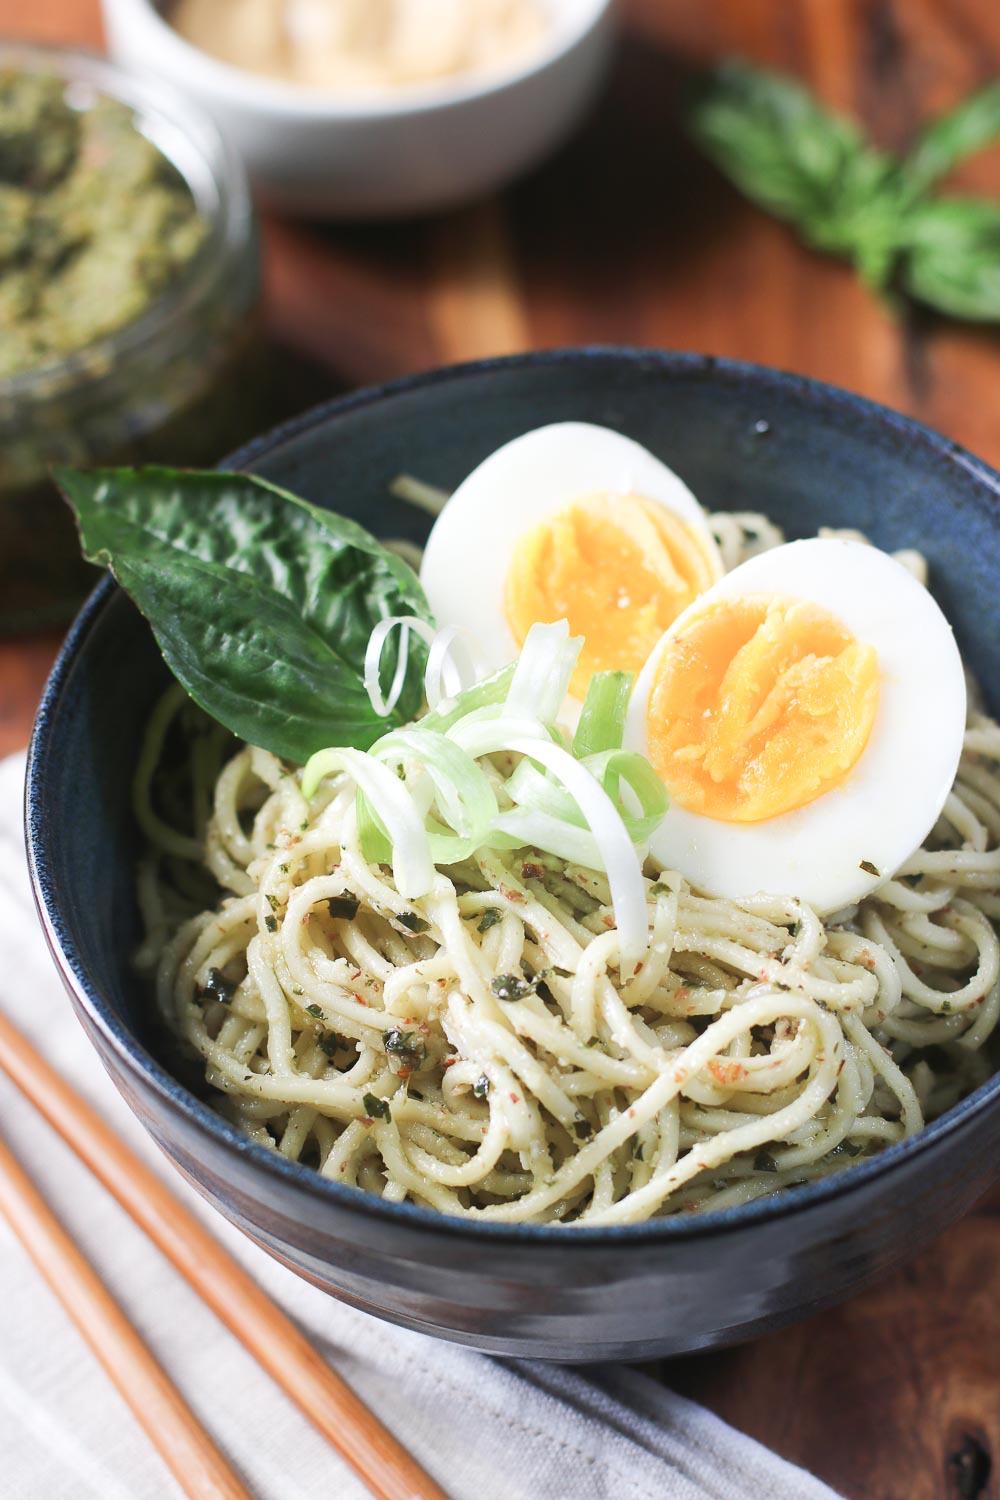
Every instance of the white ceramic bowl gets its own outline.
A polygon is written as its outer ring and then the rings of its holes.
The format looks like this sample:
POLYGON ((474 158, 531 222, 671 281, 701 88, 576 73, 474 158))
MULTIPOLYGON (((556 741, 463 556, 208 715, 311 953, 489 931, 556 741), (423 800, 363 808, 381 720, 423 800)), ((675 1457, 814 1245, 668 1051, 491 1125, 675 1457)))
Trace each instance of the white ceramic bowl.
POLYGON ((468 76, 342 99, 261 77, 227 65, 190 45, 168 25, 156 0, 102 0, 108 44, 115 59, 126 66, 156 73, 196 100, 218 123, 242 155, 256 188, 267 201, 283 210, 318 217, 369 218, 439 210, 495 189, 538 161, 569 135, 597 92, 611 48, 613 0, 545 0, 553 16, 547 39, 521 62, 496 74, 468 76))

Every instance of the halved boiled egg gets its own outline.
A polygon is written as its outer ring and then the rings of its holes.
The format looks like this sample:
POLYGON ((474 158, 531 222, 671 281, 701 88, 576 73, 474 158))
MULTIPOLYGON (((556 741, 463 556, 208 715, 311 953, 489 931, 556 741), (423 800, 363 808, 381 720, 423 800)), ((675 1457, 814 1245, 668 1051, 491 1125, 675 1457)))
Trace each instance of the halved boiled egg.
POLYGON ((515 658, 532 624, 568 619, 571 634, 586 637, 570 691, 582 700, 592 673, 611 668, 639 672, 659 638, 677 616, 722 575, 722 562, 703 509, 678 476, 641 446, 611 429, 568 421, 534 430, 501 447, 475 469, 453 494, 432 529, 419 575, 439 625, 465 628, 492 671, 515 658))
POLYGON ((701 596, 669 627, 642 670, 630 706, 626 743, 646 754, 671 793, 671 808, 650 843, 653 854, 706 894, 738 898, 761 892, 800 897, 824 913, 850 905, 896 871, 932 829, 954 781, 963 743, 966 703, 964 670, 950 626, 935 601, 907 569, 883 552, 854 541, 818 539, 789 543, 750 559, 701 596))

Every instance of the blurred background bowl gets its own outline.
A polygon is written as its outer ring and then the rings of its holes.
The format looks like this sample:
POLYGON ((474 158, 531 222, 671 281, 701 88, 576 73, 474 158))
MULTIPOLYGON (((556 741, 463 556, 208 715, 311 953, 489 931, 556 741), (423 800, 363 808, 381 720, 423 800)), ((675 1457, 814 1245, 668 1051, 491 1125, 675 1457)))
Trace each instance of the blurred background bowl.
POLYGON ((521 61, 494 73, 469 75, 350 97, 299 87, 238 69, 194 47, 173 30, 156 0, 101 0, 110 54, 123 64, 165 77, 213 115, 244 159, 255 188, 269 204, 287 212, 317 217, 372 218, 436 211, 492 191, 539 161, 567 138, 592 101, 603 78, 613 39, 612 0, 546 0, 552 23, 547 37, 521 61))
MULTIPOLYGON (((378 1316, 497 1353, 572 1361, 677 1354, 747 1339, 844 1298, 919 1250, 1000 1176, 1000 1075, 993 1078, 919 1134, 844 1172, 738 1208, 611 1228, 505 1225, 452 1219, 410 1204, 394 1205, 322 1176, 244 1137, 183 1081, 155 1025, 153 1003, 129 961, 140 936, 133 878, 139 842, 129 791, 147 716, 169 678, 146 623, 109 578, 91 596, 55 666, 37 720, 28 763, 28 843, 35 893, 50 945, 80 1019, 120 1091, 156 1141, 209 1201, 273 1255, 319 1286, 378 1316)), ((674 467, 709 509, 764 509, 795 538, 825 525, 861 528, 881 547, 919 546, 928 557, 932 584, 995 714, 1000 704, 1000 507, 1000 476, 933 431, 854 395, 795 376, 709 357, 640 351, 586 349, 465 365, 359 393, 315 410, 240 452, 231 461, 354 517, 384 537, 424 541, 431 517, 387 494, 389 482, 404 470, 448 490, 498 445, 539 424, 576 418, 611 425, 641 442, 674 467)))

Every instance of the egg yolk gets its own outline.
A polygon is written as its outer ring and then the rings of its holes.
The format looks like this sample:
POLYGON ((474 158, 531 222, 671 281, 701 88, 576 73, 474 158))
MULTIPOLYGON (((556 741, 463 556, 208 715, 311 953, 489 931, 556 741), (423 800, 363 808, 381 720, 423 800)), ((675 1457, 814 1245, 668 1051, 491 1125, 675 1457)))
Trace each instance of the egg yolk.
POLYGON ((856 640, 834 615, 812 603, 779 597, 752 596, 722 600, 705 609, 665 643, 646 708, 649 757, 679 806, 716 820, 756 823, 798 809, 844 781, 866 748, 878 706, 879 674, 876 650, 856 640))
POLYGON ((570 685, 574 697, 584 698, 592 673, 607 670, 639 671, 662 634, 694 599, 716 581, 717 567, 698 536, 666 507, 639 496, 599 494, 580 498, 518 539, 506 581, 504 612, 518 644, 523 645, 531 625, 567 619, 571 634, 584 636, 584 645, 570 685))

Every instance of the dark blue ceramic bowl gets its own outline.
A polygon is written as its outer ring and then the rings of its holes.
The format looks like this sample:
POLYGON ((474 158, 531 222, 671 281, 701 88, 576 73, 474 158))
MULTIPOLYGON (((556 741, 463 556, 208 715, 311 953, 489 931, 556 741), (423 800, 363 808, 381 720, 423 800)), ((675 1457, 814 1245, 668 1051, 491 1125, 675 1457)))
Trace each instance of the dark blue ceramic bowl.
MULTIPOLYGON (((130 812, 129 786, 144 721, 167 676, 147 627, 112 581, 104 579, 87 602, 56 664, 39 713, 27 771, 27 827, 35 892, 47 936, 73 1004, 106 1069, 155 1140, 210 1202, 279 1259, 331 1293, 378 1316, 495 1352, 573 1361, 677 1354, 747 1338, 847 1296, 924 1245, 1000 1175, 1000 1076, 914 1138, 836 1177, 740 1209, 625 1228, 583 1230, 464 1224, 409 1205, 392 1206, 319 1176, 247 1141, 174 1079, 157 1054, 150 1003, 129 967, 138 927, 131 881, 138 840, 130 812)), ((426 518, 387 496, 387 483, 402 470, 449 488, 501 442, 542 423, 575 417, 619 428, 664 457, 710 508, 764 509, 796 537, 824 524, 859 527, 882 547, 917 546, 929 557, 935 589, 995 709, 1000 703, 1000 477, 926 428, 841 391, 772 371, 695 356, 597 349, 528 356, 447 370, 356 395, 319 409, 240 452, 233 461, 360 520, 380 535, 424 538, 426 518)))

